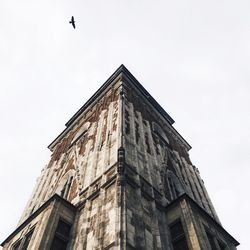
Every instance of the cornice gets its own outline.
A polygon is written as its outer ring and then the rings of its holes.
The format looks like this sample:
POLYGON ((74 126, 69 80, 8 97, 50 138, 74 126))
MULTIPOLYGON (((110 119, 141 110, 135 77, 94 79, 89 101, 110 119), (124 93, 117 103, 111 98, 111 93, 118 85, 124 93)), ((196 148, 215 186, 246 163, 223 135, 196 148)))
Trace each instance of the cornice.
POLYGON ((128 84, 132 86, 152 105, 161 115, 173 129, 175 133, 181 140, 185 145, 188 150, 192 148, 179 133, 172 126, 175 121, 173 119, 159 104, 149 93, 139 82, 130 72, 123 64, 104 82, 104 83, 92 96, 70 119, 65 125, 66 127, 52 142, 48 147, 51 151, 56 144, 72 127, 81 117, 82 114, 92 106, 108 91, 120 80, 122 84, 128 84))

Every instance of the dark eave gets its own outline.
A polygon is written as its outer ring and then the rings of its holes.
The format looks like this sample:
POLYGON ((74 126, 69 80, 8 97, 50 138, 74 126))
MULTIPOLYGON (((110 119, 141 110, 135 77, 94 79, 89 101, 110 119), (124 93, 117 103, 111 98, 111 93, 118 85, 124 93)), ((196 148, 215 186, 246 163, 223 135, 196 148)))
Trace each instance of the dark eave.
POLYGON ((126 67, 122 65, 123 67, 123 71, 122 69, 123 76, 128 78, 131 85, 132 83, 143 95, 156 109, 171 125, 175 122, 171 116, 162 108, 159 104, 149 93, 139 82, 130 72, 126 67))
POLYGON ((69 127, 70 125, 74 123, 74 122, 89 106, 95 101, 97 97, 103 93, 106 89, 112 83, 118 78, 122 71, 122 68, 126 66, 122 65, 106 80, 106 81, 90 98, 79 110, 75 113, 65 125, 66 127, 50 144, 47 148, 51 149, 51 146, 56 142, 58 138, 60 138, 69 127))
POLYGON ((139 82, 129 71, 123 64, 106 80, 106 81, 96 92, 77 112, 76 113, 65 125, 68 127, 79 117, 82 113, 99 95, 112 83, 121 73, 123 77, 123 74, 127 76, 136 87, 140 89, 140 90, 150 101, 156 108, 159 112, 160 111, 169 122, 170 124, 174 124, 174 120, 167 113, 157 102, 147 91, 139 82))
POLYGON ((149 93, 139 82, 128 70, 124 65, 124 73, 125 71, 127 72, 123 75, 124 77, 129 79, 129 83, 134 85, 137 89, 151 104, 168 122, 172 127, 172 128, 184 144, 186 145, 188 151, 189 150, 192 148, 189 144, 179 133, 176 129, 172 126, 175 121, 172 118, 160 105, 149 93))
MULTIPOLYGON (((139 82, 129 71, 123 64, 106 80, 106 81, 95 93, 82 107, 78 110, 66 124, 66 128, 56 137, 48 147, 50 149, 52 149, 54 144, 79 117, 91 104, 95 102, 97 98, 107 91, 107 89, 119 79, 121 79, 128 80, 129 84, 132 84, 151 104, 168 122, 171 126, 174 122, 172 118, 158 103, 149 93, 139 82)), ((188 149, 191 149, 191 147, 180 134, 176 131, 179 135, 182 140, 187 146, 188 149)))
POLYGON ((83 111, 87 109, 90 104, 95 101, 95 100, 99 95, 103 93, 103 92, 110 84, 114 82, 114 81, 123 71, 124 65, 121 65, 105 82, 92 96, 75 114, 74 113, 73 117, 65 124, 67 128, 68 127, 81 115, 83 111))

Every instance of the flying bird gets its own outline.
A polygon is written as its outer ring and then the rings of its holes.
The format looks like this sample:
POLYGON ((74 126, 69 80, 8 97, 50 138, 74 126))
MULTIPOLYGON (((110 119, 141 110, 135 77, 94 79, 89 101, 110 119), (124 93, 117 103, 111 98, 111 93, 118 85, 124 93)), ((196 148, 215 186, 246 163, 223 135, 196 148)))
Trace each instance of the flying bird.
POLYGON ((73 15, 71 18, 71 21, 69 21, 70 25, 71 23, 72 25, 75 30, 75 21, 73 15))

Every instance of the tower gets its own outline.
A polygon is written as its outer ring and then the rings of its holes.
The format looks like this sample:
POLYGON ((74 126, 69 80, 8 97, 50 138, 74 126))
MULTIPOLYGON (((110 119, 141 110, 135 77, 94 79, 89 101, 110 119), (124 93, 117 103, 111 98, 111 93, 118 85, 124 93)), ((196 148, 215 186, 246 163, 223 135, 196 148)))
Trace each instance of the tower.
POLYGON ((65 130, 49 145, 52 155, 49 162, 42 171, 32 195, 24 211, 17 228, 2 244, 4 250, 39 249, 66 250, 70 249, 103 250, 113 249, 144 250, 178 250, 195 249, 210 250, 235 249, 239 243, 222 227, 197 168, 191 163, 188 152, 191 147, 179 133, 173 127, 174 121, 122 64, 97 91, 76 113, 66 124, 65 130))

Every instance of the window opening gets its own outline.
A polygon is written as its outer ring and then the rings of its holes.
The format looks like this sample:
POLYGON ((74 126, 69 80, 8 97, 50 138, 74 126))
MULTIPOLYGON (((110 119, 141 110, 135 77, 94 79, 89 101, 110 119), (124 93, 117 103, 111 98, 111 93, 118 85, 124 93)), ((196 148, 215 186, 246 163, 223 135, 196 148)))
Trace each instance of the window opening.
POLYGON ((125 110, 125 133, 128 134, 130 133, 130 123, 129 114, 128 110, 125 110))
POLYGON ((219 240, 218 241, 218 242, 220 250, 225 250, 226 249, 226 245, 222 242, 219 240))
POLYGON ((87 131, 86 129, 85 131, 81 132, 78 136, 78 133, 71 143, 70 146, 71 147, 76 144, 79 140, 80 138, 84 137, 87 131))
POLYGON ((178 221, 169 226, 170 230, 170 232, 172 240, 173 249, 176 250, 189 250, 185 236, 185 235, 182 224, 180 220, 178 220, 178 221))
POLYGON ((145 141, 147 153, 151 154, 150 145, 149 144, 149 140, 148 133, 145 133, 145 141))
POLYGON ((70 187, 72 183, 73 177, 71 176, 66 182, 64 185, 64 186, 61 192, 61 197, 65 199, 67 199, 69 193, 70 187))
POLYGON ((56 230, 54 238, 52 242, 52 244, 50 250, 66 250, 69 240, 70 233, 71 227, 71 225, 67 223, 62 220, 59 220, 56 230))
POLYGON ((26 234, 23 245, 22 244, 21 250, 25 250, 28 249, 29 244, 31 240, 34 230, 33 228, 29 233, 26 234))
POLYGON ((214 238, 211 233, 207 232, 206 232, 209 243, 212 250, 217 250, 217 249, 214 238))
POLYGON ((12 249, 13 250, 18 250, 20 246, 21 242, 21 240, 20 240, 16 243, 15 243, 12 249))
POLYGON ((176 176, 171 170, 167 170, 166 182, 166 189, 169 189, 169 194, 170 192, 171 199, 175 199, 179 197, 184 191, 183 187, 180 181, 176 176))
POLYGON ((135 131, 136 129, 135 133, 136 139, 136 143, 140 142, 139 141, 140 136, 139 129, 139 125, 136 121, 135 123, 135 131))
POLYGON ((168 180, 170 192, 172 196, 171 198, 174 199, 176 198, 176 196, 174 192, 174 188, 173 183, 171 178, 168 178, 168 180))

